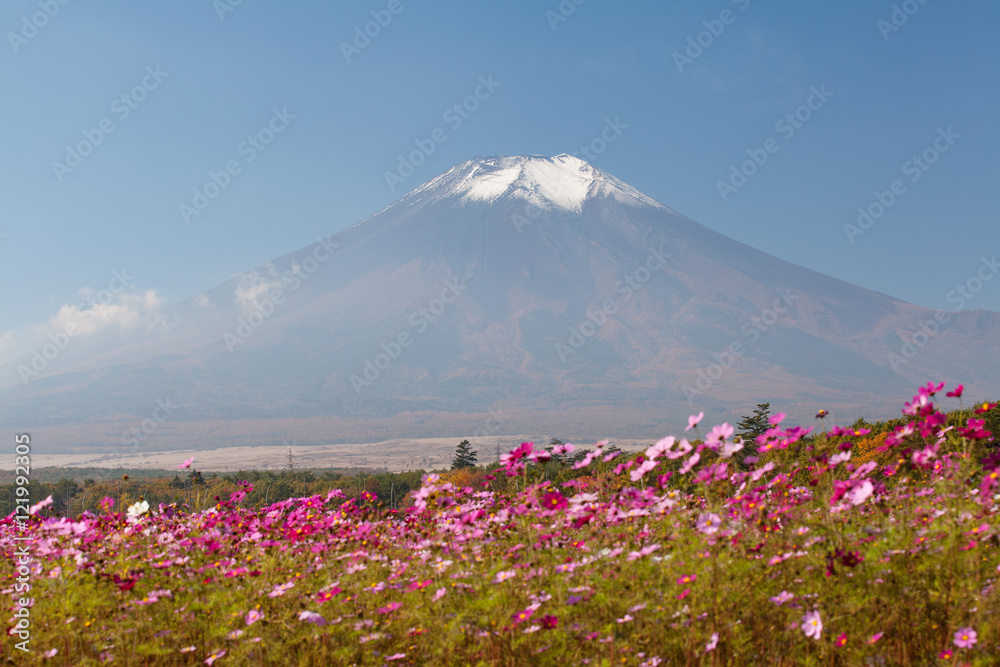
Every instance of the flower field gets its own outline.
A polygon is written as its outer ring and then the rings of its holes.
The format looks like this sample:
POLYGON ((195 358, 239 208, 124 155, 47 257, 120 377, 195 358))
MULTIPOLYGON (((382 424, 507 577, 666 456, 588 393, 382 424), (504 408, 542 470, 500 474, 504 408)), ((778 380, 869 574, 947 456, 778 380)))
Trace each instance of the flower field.
POLYGON ((742 442, 727 423, 706 429, 694 415, 684 436, 665 437, 637 456, 609 450, 606 443, 540 449, 528 442, 503 456, 499 470, 427 475, 399 510, 388 510, 369 492, 348 500, 341 489, 253 508, 245 505, 250 482, 203 511, 141 501, 119 509, 106 497, 103 511, 68 517, 46 516, 46 500, 33 506, 27 520, 10 515, 0 523, 4 591, 11 603, 3 658, 19 663, 196 665, 1000 665, 1000 453, 983 420, 999 408, 981 403, 973 413, 945 414, 941 401, 960 402, 961 387, 940 398, 942 385, 927 384, 904 408, 904 422, 879 438, 862 428, 827 427, 825 412, 813 427, 787 426, 779 413, 756 442, 742 442), (553 462, 577 453, 562 476, 549 475, 553 462), (18 650, 19 631, 30 633, 30 652, 18 650))

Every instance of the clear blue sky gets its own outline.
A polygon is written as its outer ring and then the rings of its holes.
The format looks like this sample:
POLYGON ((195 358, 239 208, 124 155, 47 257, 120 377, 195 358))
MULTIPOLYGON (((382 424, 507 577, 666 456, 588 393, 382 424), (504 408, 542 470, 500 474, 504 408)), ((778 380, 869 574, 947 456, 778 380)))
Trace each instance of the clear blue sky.
MULTIPOLYGON (((454 164, 478 155, 571 153, 598 136, 610 116, 629 126, 592 163, 709 227, 780 257, 923 306, 947 309, 946 293, 977 273, 981 256, 1000 253, 1000 136, 999 3, 930 0, 885 36, 877 22, 891 20, 893 2, 729 2, 636 2, 588 0, 551 27, 560 2, 400 1, 401 11, 348 63, 340 47, 389 2, 243 2, 221 17, 212 1, 68 3, 52 17, 36 16, 40 29, 24 28, 41 9, 38 0, 6 0, 0 7, 0 84, 5 93, 0 112, 0 269, 5 287, 0 302, 0 335, 44 323, 85 286, 98 291, 124 266, 140 291, 154 289, 166 304, 190 297, 228 278, 361 220, 454 164), (393 193, 383 174, 438 127, 448 139, 393 193), (242 172, 188 225, 177 208, 232 159, 242 172), (879 219, 850 244, 843 227, 897 178, 907 188, 879 219), (780 149, 724 202, 716 184, 771 136, 780 149), (106 118, 114 128, 74 170, 57 176, 53 165, 106 118), (251 163, 237 147, 268 124, 276 107, 296 116, 251 163), (932 145, 941 127, 960 135, 914 183, 903 170, 907 160, 932 145), (501 85, 454 130, 442 115, 491 75, 501 85), (812 85, 833 92, 789 138, 774 123, 808 101, 812 85), (679 72, 673 54, 706 29, 704 20, 721 33, 679 72), (133 109, 114 101, 146 82, 133 109), (158 84, 146 67, 167 73, 158 84), (711 24, 726 9, 729 23, 711 24)), ((985 284, 967 307, 1000 310, 1000 279, 985 284)))

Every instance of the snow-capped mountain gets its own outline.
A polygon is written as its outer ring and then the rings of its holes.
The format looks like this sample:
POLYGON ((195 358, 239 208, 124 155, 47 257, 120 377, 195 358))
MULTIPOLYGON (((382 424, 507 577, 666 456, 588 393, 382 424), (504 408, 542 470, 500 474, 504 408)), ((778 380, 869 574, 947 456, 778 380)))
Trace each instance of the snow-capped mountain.
POLYGON ((936 313, 783 261, 709 230, 576 157, 481 157, 455 166, 368 219, 159 313, 157 331, 75 343, 25 384, 17 373, 30 356, 0 368, 0 422, 11 428, 31 428, 54 447, 175 449, 193 446, 371 441, 387 438, 510 433, 558 434, 567 438, 618 436, 654 438, 683 426, 689 413, 705 410, 709 419, 733 421, 763 400, 805 422, 820 407, 840 421, 897 415, 900 401, 926 380, 963 381, 973 397, 1000 396, 1000 314, 986 311, 936 313))
POLYGON ((520 199, 542 210, 580 213, 589 198, 608 197, 620 203, 634 206, 645 205, 666 210, 661 204, 616 178, 595 168, 588 163, 571 155, 562 154, 551 158, 540 156, 516 157, 497 156, 472 160, 456 166, 416 189, 404 198, 404 202, 417 200, 432 201, 457 197, 461 203, 480 202, 491 203, 501 199, 520 199))

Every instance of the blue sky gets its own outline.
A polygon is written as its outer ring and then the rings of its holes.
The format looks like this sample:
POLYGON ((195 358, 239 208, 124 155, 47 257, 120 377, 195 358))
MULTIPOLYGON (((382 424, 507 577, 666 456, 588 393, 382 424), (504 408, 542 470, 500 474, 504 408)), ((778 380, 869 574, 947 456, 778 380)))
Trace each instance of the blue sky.
MULTIPOLYGON (((481 155, 572 153, 597 138, 609 117, 628 127, 591 162, 651 196, 719 232, 796 263, 930 308, 949 308, 947 293, 976 275, 982 259, 1000 251, 998 220, 1000 134, 997 130, 1000 3, 984 2, 899 2, 894 31, 892 2, 583 2, 537 2, 410 2, 353 2, 244 2, 221 13, 222 2, 74 2, 9 0, 0 6, 0 85, 6 92, 1 124, 0 270, 5 287, 0 307, 0 334, 46 322, 64 305, 80 302, 80 289, 102 290, 124 266, 139 291, 153 290, 166 304, 188 298, 230 277, 355 223, 456 163, 481 155), (448 138, 393 192, 384 174, 439 127, 448 138), (178 209, 232 160, 240 168, 218 195, 187 224, 178 209), (896 179, 902 194, 851 244, 844 229, 896 179), (721 196, 718 187, 751 152, 760 156, 769 137, 778 148, 740 187, 721 196), (499 84, 457 128, 443 114, 476 90, 481 76, 499 84), (341 47, 373 20, 372 12, 389 22, 348 60, 341 47), (282 128, 260 152, 240 144, 272 122, 275 110, 295 116, 275 123, 282 128), (65 170, 67 147, 97 137, 104 136, 73 170, 65 170), (810 100, 814 107, 793 134, 775 124, 810 100), (674 58, 702 33, 703 50, 679 68, 674 58), (927 150, 937 160, 919 171, 906 162, 927 150), (823 101, 811 96, 813 87, 833 94, 823 101)), ((1000 310, 1000 280, 985 283, 965 307, 1000 310)))

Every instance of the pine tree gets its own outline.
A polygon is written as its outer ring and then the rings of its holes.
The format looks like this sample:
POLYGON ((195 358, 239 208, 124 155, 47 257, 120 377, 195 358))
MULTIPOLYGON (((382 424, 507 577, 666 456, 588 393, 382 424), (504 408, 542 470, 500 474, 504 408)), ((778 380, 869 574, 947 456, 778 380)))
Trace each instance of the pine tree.
POLYGON ((738 431, 737 434, 747 443, 752 445, 756 442, 756 438, 771 428, 769 421, 769 403, 762 403, 757 405, 755 410, 753 416, 743 416, 742 420, 737 426, 738 431))
POLYGON ((452 465, 453 470, 458 469, 475 467, 477 460, 478 451, 473 451, 470 441, 466 440, 462 440, 456 448, 456 453, 452 465))

